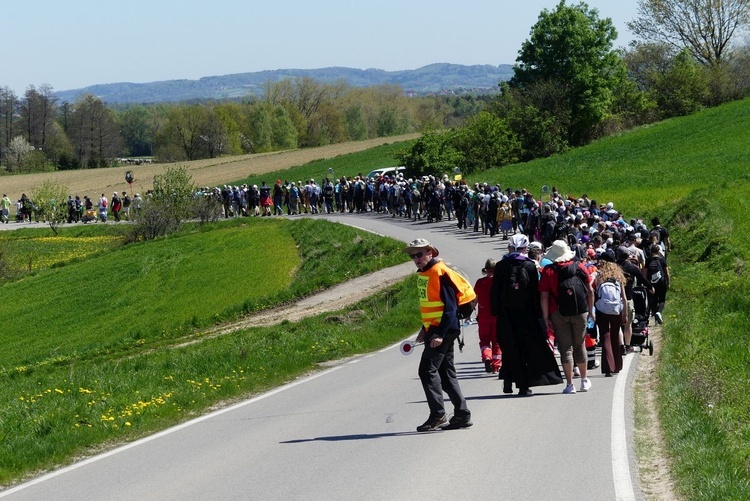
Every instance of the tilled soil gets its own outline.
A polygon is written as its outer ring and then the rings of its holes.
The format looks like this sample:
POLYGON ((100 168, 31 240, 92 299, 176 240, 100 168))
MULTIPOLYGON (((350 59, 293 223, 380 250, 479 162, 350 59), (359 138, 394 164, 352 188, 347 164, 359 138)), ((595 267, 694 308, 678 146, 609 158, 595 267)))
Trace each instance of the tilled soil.
POLYGON ((366 150, 377 146, 418 138, 420 134, 414 133, 399 136, 389 137, 281 152, 217 158, 172 164, 145 164, 110 168, 77 170, 42 173, 11 175, 0 177, 0 192, 8 194, 12 201, 20 199, 23 192, 29 195, 33 188, 40 185, 47 179, 68 187, 71 195, 88 196, 96 199, 103 193, 108 197, 114 192, 131 191, 130 187, 125 180, 125 172, 132 171, 135 180, 133 184, 132 191, 144 193, 153 186, 154 175, 164 174, 169 166, 183 166, 188 170, 196 186, 214 186, 242 179, 253 174, 262 174, 286 169, 320 159, 329 159, 342 155, 366 150))

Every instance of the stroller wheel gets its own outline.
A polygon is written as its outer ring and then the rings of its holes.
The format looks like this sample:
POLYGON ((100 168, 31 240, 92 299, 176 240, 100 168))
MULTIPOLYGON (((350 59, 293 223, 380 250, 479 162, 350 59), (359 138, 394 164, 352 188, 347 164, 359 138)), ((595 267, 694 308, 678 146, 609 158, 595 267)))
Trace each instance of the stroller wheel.
POLYGON ((652 357, 654 349, 653 342, 651 341, 649 341, 648 348, 650 357, 651 355, 652 357))

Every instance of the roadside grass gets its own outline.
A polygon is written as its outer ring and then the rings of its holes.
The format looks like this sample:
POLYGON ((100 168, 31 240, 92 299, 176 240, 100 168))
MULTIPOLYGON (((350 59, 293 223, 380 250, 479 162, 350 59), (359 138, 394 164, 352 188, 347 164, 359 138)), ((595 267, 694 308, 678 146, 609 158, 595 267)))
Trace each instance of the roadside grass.
POLYGON ((750 284, 747 279, 747 264, 750 257, 750 182, 742 181, 733 184, 731 190, 700 190, 673 207, 670 215, 674 235, 681 247, 670 264, 679 278, 670 292, 670 306, 664 332, 666 341, 663 363, 659 368, 662 424, 674 458, 674 471, 680 481, 678 485, 686 499, 750 499, 750 350, 750 284))
POLYGON ((396 153, 407 150, 417 141, 411 140, 387 144, 357 153, 342 155, 326 160, 322 159, 313 161, 303 165, 261 175, 251 176, 242 180, 232 181, 231 185, 240 185, 244 183, 251 185, 255 184, 260 186, 262 181, 266 181, 267 185, 272 186, 277 180, 303 183, 307 180, 313 179, 319 184, 326 177, 332 180, 351 176, 361 175, 365 176, 376 168, 401 165, 395 157, 396 153), (329 173, 329 169, 333 169, 333 174, 329 173))
POLYGON ((383 293, 337 313, 322 314, 299 323, 284 322, 274 327, 253 328, 182 347, 165 346, 124 356, 120 354, 108 357, 106 361, 84 361, 46 367, 33 375, 19 374, 1 388, 0 427, 3 447, 0 451, 0 484, 6 484, 32 472, 55 467, 77 457, 97 452, 102 445, 130 441, 199 415, 209 409, 277 386, 318 368, 320 363, 382 348, 411 334, 418 321, 418 307, 414 293, 415 277, 411 277, 383 293))
MULTIPOLYGON (((648 223, 656 215, 671 232, 674 251, 668 258, 673 280, 668 297, 662 345, 656 347, 663 355, 657 370, 660 420, 672 462, 672 472, 678 492, 687 499, 750 499, 750 307, 750 284, 747 278, 750 249, 750 131, 750 99, 634 130, 551 158, 484 172, 473 181, 500 183, 502 188, 526 188, 539 198, 542 185, 557 186, 562 193, 578 197, 585 193, 600 203, 614 202, 627 218, 641 217, 648 223)), ((652 452, 643 448, 639 452, 647 456, 652 452)))

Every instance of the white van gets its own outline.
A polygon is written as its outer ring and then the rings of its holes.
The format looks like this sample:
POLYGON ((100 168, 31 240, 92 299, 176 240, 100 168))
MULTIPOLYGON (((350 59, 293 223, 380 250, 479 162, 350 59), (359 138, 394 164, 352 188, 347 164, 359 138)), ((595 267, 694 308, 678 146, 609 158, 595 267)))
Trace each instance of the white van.
POLYGON ((402 166, 396 167, 385 167, 376 169, 368 173, 367 177, 372 179, 387 175, 387 176, 392 177, 398 175, 399 173, 405 176, 406 167, 402 166))

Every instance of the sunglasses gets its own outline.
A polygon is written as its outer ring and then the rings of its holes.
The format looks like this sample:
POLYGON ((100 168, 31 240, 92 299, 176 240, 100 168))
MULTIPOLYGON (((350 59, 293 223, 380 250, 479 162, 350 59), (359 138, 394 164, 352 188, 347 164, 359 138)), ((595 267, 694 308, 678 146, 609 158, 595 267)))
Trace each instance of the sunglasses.
POLYGON ((409 254, 412 260, 413 259, 418 259, 422 257, 425 253, 423 252, 416 252, 418 253, 409 254))

